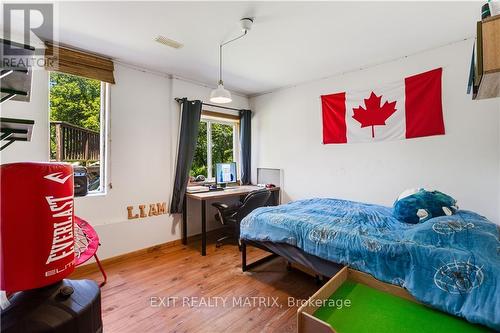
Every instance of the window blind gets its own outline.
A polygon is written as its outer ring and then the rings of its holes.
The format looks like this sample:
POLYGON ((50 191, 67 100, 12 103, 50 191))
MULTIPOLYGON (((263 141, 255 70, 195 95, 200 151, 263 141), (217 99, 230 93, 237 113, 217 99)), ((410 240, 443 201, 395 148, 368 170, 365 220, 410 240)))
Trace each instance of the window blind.
POLYGON ((234 115, 230 114, 217 112, 211 111, 203 110, 201 114, 202 114, 202 117, 215 118, 213 119, 223 120, 227 120, 233 122, 239 123, 240 119, 241 118, 237 115, 234 115))
POLYGON ((72 49, 68 47, 58 46, 50 43, 46 43, 45 58, 52 58, 46 62, 46 69, 52 71, 56 71, 102 81, 114 84, 114 65, 111 59, 86 52, 72 49))

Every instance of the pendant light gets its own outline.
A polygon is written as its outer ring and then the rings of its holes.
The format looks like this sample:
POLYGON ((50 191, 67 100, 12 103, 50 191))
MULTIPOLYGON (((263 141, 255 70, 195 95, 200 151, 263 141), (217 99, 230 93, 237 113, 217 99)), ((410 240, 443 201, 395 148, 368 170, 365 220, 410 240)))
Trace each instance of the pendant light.
POLYGON ((239 36, 228 41, 224 42, 219 45, 219 79, 217 88, 213 90, 210 95, 210 102, 219 104, 223 104, 232 102, 231 94, 228 90, 224 88, 222 76, 222 64, 223 46, 224 46, 245 36, 251 28, 253 22, 253 18, 242 18, 240 22, 243 33, 239 36))

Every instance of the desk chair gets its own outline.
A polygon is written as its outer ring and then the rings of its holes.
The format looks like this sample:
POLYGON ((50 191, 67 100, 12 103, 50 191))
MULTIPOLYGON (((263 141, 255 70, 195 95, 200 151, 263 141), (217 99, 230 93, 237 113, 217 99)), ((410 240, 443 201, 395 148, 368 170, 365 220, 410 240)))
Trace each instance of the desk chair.
POLYGON ((229 206, 226 204, 218 202, 211 204, 218 209, 218 213, 215 218, 228 230, 232 231, 231 233, 217 240, 216 247, 219 248, 225 239, 233 238, 237 241, 239 240, 240 232, 240 221, 255 209, 261 207, 266 206, 272 193, 267 189, 261 189, 247 194, 243 201, 233 206, 229 206))

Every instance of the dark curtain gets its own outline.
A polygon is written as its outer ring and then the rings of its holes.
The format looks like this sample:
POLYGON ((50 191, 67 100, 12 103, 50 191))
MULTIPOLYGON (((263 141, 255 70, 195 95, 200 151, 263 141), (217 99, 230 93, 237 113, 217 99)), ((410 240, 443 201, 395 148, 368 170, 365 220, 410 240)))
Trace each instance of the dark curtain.
POLYGON ((185 98, 182 101, 181 125, 175 177, 171 204, 170 213, 182 213, 183 201, 189 178, 189 172, 192 164, 197 142, 202 106, 202 102, 198 100, 189 101, 185 98))
POLYGON ((240 140, 241 150, 240 148, 241 156, 240 160, 241 164, 241 180, 242 184, 246 185, 251 183, 251 110, 240 110, 240 140))

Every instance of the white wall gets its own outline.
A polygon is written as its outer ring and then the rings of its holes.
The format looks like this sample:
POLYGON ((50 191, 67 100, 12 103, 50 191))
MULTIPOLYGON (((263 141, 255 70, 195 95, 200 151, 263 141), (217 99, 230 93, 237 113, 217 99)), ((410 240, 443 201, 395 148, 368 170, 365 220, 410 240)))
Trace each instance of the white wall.
POLYGON ((122 66, 116 66, 115 75, 116 84, 110 87, 110 130, 109 181, 113 185, 106 196, 83 197, 76 198, 75 213, 91 222, 95 227, 102 240, 101 256, 106 257, 142 248, 177 238, 178 229, 172 228, 172 216, 164 215, 143 219, 127 220, 126 207, 132 205, 136 207, 141 204, 169 201, 171 186, 171 155, 170 138, 171 124, 170 119, 171 81, 167 77, 142 72, 122 66))
MULTIPOLYGON (((115 68, 116 85, 110 85, 110 127, 109 181, 113 185, 106 196, 90 196, 75 198, 75 214, 89 221, 95 228, 101 239, 100 257, 105 258, 181 238, 180 218, 169 215, 163 215, 143 219, 127 220, 127 206, 160 202, 169 203, 174 175, 179 125, 180 108, 173 97, 185 97, 204 100, 209 96, 210 88, 162 75, 153 74, 117 64, 115 68)), ((36 120, 32 142, 26 143, 21 142, 15 143, 3 152, 1 158, 2 163, 25 161, 47 161, 49 156, 48 107, 48 74, 44 71, 36 71, 34 74, 32 102, 28 103, 10 101, 3 104, 1 111, 2 117, 16 117, 36 120)), ((189 202, 189 235, 200 233, 199 213, 196 204, 189 202)), ((248 99, 234 94, 232 106, 240 108, 248 108, 248 99)), ((219 226, 212 220, 213 211, 209 210, 209 230, 219 226)))
POLYGON ((500 221, 499 200, 500 157, 499 124, 500 107, 497 99, 474 101, 466 93, 472 41, 463 41, 401 60, 350 73, 308 83, 271 93, 251 98, 251 107, 254 111, 252 139, 253 168, 262 167, 284 168, 284 200, 293 200, 311 197, 330 197, 343 198, 386 205, 391 205, 400 192, 407 188, 422 186, 438 189, 455 197, 462 208, 476 211, 496 222, 500 221), (322 145, 322 131, 320 95, 353 89, 365 89, 432 69, 443 66, 443 108, 447 135, 392 142, 336 145, 322 145))

